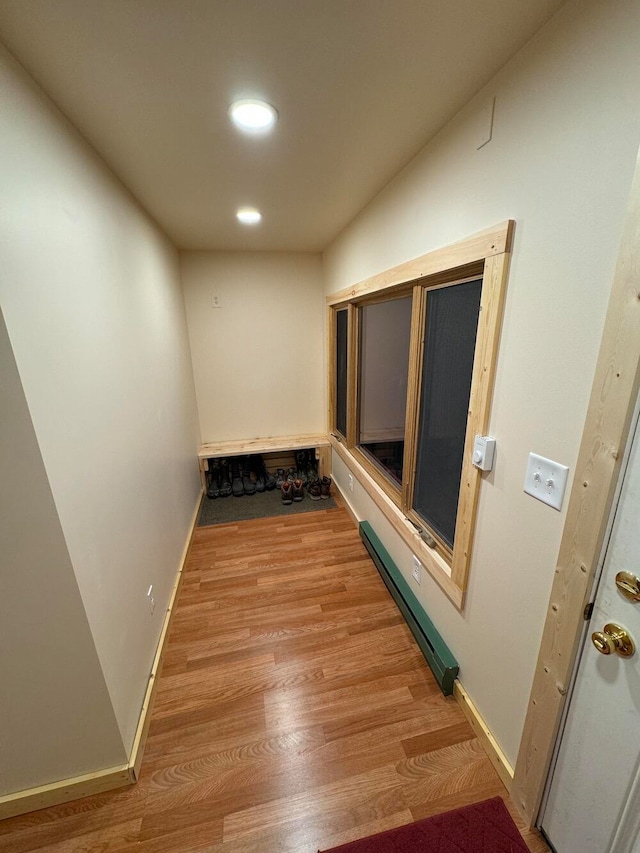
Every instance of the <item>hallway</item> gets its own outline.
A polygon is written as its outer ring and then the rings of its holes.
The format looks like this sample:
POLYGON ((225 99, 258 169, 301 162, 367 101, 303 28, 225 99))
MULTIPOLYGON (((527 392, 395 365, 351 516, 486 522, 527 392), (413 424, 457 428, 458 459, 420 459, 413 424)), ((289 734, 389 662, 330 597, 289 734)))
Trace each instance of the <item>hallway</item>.
MULTIPOLYGON (((356 528, 344 508, 196 529, 171 630, 139 783, 134 787, 90 797, 0 823, 0 852, 36 851, 121 853, 125 851, 241 853, 310 853, 456 807, 507 793, 455 701, 441 695, 419 650, 360 541, 356 528)), ((524 837, 533 853, 548 850, 537 834, 524 831, 524 837)))

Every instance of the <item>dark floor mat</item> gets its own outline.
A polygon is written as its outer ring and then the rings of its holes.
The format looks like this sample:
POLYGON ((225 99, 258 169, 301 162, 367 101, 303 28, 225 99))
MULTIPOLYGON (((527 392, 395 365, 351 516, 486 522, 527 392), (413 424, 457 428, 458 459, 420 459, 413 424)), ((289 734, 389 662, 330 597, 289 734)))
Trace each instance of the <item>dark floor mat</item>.
POLYGON ((283 516, 307 512, 336 508, 336 504, 333 498, 312 501, 305 492, 304 500, 287 505, 283 504, 280 490, 276 489, 270 492, 257 493, 240 497, 231 496, 223 498, 209 499, 205 496, 200 508, 197 526, 208 526, 231 523, 253 519, 274 516, 283 516))

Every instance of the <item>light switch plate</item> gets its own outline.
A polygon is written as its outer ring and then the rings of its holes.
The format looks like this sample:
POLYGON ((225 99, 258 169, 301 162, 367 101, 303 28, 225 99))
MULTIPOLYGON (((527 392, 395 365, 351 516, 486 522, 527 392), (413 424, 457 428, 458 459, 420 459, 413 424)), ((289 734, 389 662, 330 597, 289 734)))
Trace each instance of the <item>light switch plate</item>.
POLYGON ((524 489, 526 493, 558 510, 561 508, 568 477, 569 467, 530 452, 525 480, 524 489))

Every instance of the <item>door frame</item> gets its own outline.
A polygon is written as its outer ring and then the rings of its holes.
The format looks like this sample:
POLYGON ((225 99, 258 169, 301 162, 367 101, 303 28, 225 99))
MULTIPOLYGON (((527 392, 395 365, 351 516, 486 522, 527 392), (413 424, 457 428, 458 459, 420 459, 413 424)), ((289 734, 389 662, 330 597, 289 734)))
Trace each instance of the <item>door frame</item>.
POLYGON ((548 774, 584 625, 584 610, 589 601, 620 472, 640 385, 640 151, 631 187, 629 207, 626 215, 591 393, 570 496, 541 643, 511 790, 512 800, 530 826, 536 821, 548 774))
MULTIPOLYGON (((639 395, 634 411, 609 518, 606 529, 604 545, 598 563, 598 570, 591 590, 589 611, 598 614, 598 627, 616 617, 599 612, 599 596, 608 592, 611 597, 610 605, 618 598, 616 610, 620 607, 635 608, 634 604, 629 602, 621 605, 622 597, 612 592, 613 574, 611 567, 612 551, 615 547, 615 537, 620 535, 620 529, 615 531, 620 512, 625 513, 620 504, 630 472, 631 459, 633 452, 640 455, 640 399, 639 395)), ((582 633, 569 691, 562 716, 561 727, 556 742, 546 785, 537 820, 537 826, 542 829, 545 836, 553 844, 554 839, 545 822, 554 776, 558 769, 558 763, 563 746, 567 719, 572 713, 572 703, 585 701, 584 696, 576 697, 575 692, 579 687, 583 665, 589 665, 589 660, 598 667, 602 660, 598 661, 590 637, 592 627, 584 620, 582 633)), ((610 853, 620 853, 627 850, 626 842, 636 839, 640 825, 640 766, 636 760, 631 777, 631 785, 623 812, 618 815, 618 821, 611 839, 610 853)), ((640 467, 633 470, 636 477, 640 476, 640 467)), ((615 667, 617 661, 612 661, 610 665, 615 667)), ((626 665, 621 661, 622 666, 632 666, 631 662, 626 665)), ((627 621, 631 615, 627 609, 627 621)))

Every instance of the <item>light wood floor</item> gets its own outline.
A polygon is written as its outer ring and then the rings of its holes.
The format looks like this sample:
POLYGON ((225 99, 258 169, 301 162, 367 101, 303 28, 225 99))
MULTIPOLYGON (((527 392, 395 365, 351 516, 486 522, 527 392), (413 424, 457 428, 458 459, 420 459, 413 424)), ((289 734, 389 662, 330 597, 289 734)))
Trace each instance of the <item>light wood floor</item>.
MULTIPOLYGON (((0 822, 0 852, 15 853, 32 850, 161 853, 310 853, 491 796, 502 796, 515 816, 503 786, 454 700, 444 698, 359 538, 355 526, 343 508, 196 530, 189 557, 158 690, 140 781, 136 786, 0 822)), ((531 851, 548 850, 535 833, 523 833, 531 851)))

